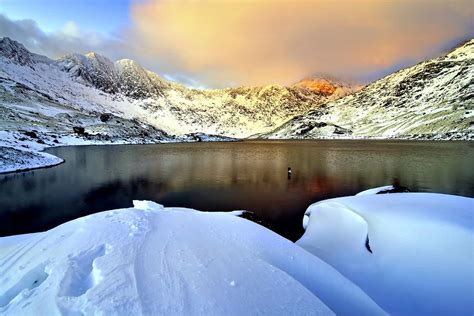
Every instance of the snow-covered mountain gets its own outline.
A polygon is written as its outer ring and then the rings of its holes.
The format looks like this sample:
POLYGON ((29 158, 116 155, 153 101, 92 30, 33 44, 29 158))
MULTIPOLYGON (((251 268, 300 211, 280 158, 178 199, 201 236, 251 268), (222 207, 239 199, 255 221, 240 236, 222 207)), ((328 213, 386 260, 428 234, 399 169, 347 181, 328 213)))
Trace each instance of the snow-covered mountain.
POLYGON ((207 139, 206 133, 241 138, 249 137, 278 138, 364 137, 397 138, 474 138, 473 108, 474 88, 474 40, 469 42, 446 55, 400 71, 375 82, 362 89, 332 79, 318 78, 307 78, 289 87, 276 85, 208 90, 191 89, 165 79, 141 66, 136 61, 124 59, 114 62, 96 53, 68 55, 55 60, 29 52, 23 45, 6 37, 0 41, 0 130, 30 129, 70 133, 74 125, 84 127, 87 134, 119 138, 126 135, 149 141, 172 139, 171 135, 198 133, 207 139), (102 113, 113 119, 100 120, 102 113))
POLYGON ((269 133, 260 137, 282 139, 297 138, 354 137, 452 139, 474 139, 474 40, 471 40, 448 54, 399 71, 367 86, 358 92, 339 99, 316 106, 306 114, 296 117, 269 133))
MULTIPOLYGON (((77 111, 73 116, 92 116, 96 119, 100 113, 109 113, 121 119, 132 120, 165 132, 171 135, 179 135, 191 133, 204 133, 243 138, 256 133, 268 132, 282 124, 293 116, 303 114, 316 105, 338 97, 338 93, 331 93, 296 86, 286 87, 275 85, 259 87, 247 87, 210 90, 190 89, 179 84, 165 80, 158 75, 145 69, 135 61, 126 59, 113 62, 106 58, 95 53, 90 53, 85 55, 73 54, 54 60, 31 53, 20 44, 8 38, 0 40, 0 95, 1 105, 7 113, 13 111, 18 115, 18 102, 23 108, 35 103, 39 107, 51 107, 77 111)), ((80 122, 88 131, 91 122, 80 122)))

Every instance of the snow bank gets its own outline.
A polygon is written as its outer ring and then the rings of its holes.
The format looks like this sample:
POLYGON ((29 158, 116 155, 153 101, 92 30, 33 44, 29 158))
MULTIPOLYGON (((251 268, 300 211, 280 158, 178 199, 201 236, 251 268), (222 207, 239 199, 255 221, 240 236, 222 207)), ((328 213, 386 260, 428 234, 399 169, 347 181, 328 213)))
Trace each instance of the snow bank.
POLYGON ((261 314, 362 315, 375 315, 385 313, 364 292, 330 266, 293 243, 257 224, 227 213, 207 213, 181 208, 165 208, 153 202, 135 201, 132 208, 102 212, 68 222, 47 232, 15 237, 0 238, 0 313, 13 314, 159 314, 174 315, 178 314, 233 315, 261 314))
POLYGON ((398 194, 366 195, 338 198, 324 201, 311 205, 306 212, 306 232, 297 243, 335 268, 361 288, 388 313, 402 315, 474 315, 474 199, 456 196, 426 193, 396 193, 398 194))
POLYGON ((15 148, 7 147, 0 147, 0 173, 4 173, 11 172, 28 170, 38 168, 54 166, 64 162, 64 160, 60 158, 50 154, 42 152, 31 151, 21 150, 15 148))

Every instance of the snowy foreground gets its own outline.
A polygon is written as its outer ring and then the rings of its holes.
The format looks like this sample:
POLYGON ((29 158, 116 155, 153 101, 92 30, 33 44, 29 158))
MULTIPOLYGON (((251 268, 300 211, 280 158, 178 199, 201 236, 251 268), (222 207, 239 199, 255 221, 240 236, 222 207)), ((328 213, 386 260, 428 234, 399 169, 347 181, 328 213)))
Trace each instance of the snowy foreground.
POLYGON ((474 315, 474 199, 449 195, 426 193, 404 193, 371 195, 391 188, 384 187, 364 192, 362 195, 332 199, 313 204, 308 209, 305 216, 306 233, 297 243, 335 268, 363 290, 387 312, 398 315, 474 315))
POLYGON ((57 313, 93 313, 154 314, 265 314, 359 314, 372 315, 381 314, 382 310, 356 286, 328 265, 291 242, 259 225, 228 213, 208 213, 176 208, 164 208, 151 202, 136 202, 134 208, 104 212, 77 219, 44 233, 0 239, 1 254, 0 312, 15 314, 32 313, 52 314, 57 313))
POLYGON ((353 315, 406 314, 415 315, 470 315, 474 314, 473 199, 446 195, 418 193, 366 195, 327 200, 311 205, 305 217, 307 229, 303 237, 295 244, 257 224, 238 217, 241 212, 210 213, 181 208, 165 208, 152 202, 134 201, 134 208, 103 212, 74 220, 43 233, 0 238, 0 313, 9 314, 145 314, 188 315, 193 314, 246 315, 250 314, 353 315))

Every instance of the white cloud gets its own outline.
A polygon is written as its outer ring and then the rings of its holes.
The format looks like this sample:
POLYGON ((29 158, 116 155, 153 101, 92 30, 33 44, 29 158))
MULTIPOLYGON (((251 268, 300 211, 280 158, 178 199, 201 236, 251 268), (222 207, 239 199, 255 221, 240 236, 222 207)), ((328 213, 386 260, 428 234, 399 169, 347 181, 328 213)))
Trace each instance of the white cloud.
POLYGON ((68 21, 64 26, 61 31, 65 36, 69 36, 74 38, 78 38, 81 36, 81 32, 79 27, 76 22, 72 21, 68 21))

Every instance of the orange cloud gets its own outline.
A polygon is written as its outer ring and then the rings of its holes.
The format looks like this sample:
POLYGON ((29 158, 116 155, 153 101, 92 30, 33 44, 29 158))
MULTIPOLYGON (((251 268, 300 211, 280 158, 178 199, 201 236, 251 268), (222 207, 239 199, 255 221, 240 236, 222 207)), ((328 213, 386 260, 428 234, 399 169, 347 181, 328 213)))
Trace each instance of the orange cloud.
POLYGON ((158 62, 161 71, 171 73, 175 72, 189 76, 211 85, 252 85, 272 83, 289 84, 316 73, 323 73, 343 77, 360 77, 408 60, 417 61, 435 55, 440 46, 459 37, 473 36, 473 8, 471 0, 332 0, 295 1, 245 0, 224 0, 182 1, 151 0, 132 4, 131 14, 134 25, 131 34, 139 50, 137 54, 158 62))

